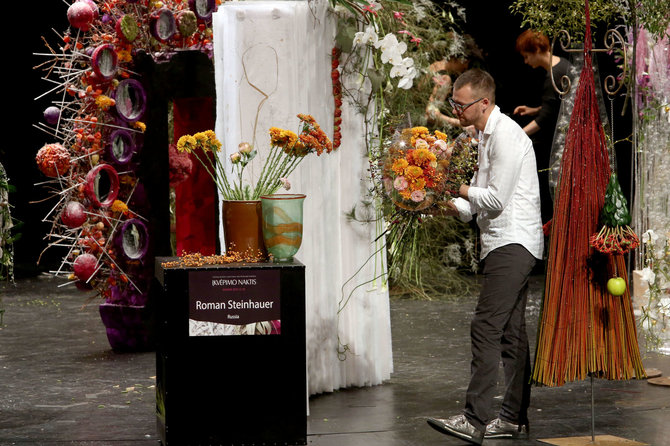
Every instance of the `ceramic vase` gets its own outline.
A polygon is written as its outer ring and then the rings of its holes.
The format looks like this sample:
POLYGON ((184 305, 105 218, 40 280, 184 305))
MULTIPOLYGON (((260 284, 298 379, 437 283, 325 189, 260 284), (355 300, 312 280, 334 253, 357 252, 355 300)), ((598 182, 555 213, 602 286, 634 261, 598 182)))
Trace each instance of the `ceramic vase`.
POLYGON ((233 251, 256 257, 263 257, 267 256, 263 238, 261 200, 251 200, 247 201, 239 200, 224 200, 222 206, 222 214, 224 234, 224 240, 226 252, 233 251))

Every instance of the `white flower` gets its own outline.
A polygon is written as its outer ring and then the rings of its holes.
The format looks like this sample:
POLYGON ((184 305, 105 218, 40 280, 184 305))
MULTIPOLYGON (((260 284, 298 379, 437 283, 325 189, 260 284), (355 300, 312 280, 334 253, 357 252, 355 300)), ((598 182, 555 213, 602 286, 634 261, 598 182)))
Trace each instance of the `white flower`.
POLYGON ((402 55, 407 49, 407 44, 404 42, 399 42, 394 33, 389 33, 381 40, 379 40, 373 45, 377 48, 382 50, 381 59, 382 63, 390 63, 394 65, 402 64, 403 60, 402 55))
POLYGON ((413 84, 413 80, 416 76, 418 74, 417 70, 413 67, 407 68, 407 72, 398 83, 398 87, 404 89, 409 89, 411 88, 413 84))
POLYGON ((665 297, 667 298, 664 298, 660 299, 659 303, 661 308, 660 307, 659 312, 666 316, 670 316, 670 298, 665 297))
POLYGON ((655 273, 648 267, 646 267, 642 269, 641 274, 641 278, 646 281, 649 285, 653 285, 655 281, 655 273))
POLYGON ((649 229, 643 233, 642 238, 643 242, 646 242, 654 244, 659 238, 659 236, 652 230, 654 229, 649 229))
POLYGON ((411 57, 403 58, 399 64, 394 64, 390 71, 390 78, 399 77, 403 77, 408 75, 410 69, 414 68, 414 61, 411 57))
POLYGON ((375 30, 373 26, 367 26, 364 31, 355 33, 354 39, 353 40, 353 44, 355 45, 364 44, 362 45, 370 44, 374 44, 376 48, 376 46, 378 41, 378 37, 375 30))

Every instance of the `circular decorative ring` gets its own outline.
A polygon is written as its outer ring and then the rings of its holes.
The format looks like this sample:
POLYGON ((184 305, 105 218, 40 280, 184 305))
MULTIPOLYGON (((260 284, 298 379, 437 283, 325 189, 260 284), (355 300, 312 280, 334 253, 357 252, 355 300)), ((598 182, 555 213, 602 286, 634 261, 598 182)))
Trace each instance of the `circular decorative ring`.
POLYGON ((196 15, 200 19, 207 22, 211 20, 212 15, 216 8, 216 0, 189 0, 189 7, 196 15))
POLYGON ((176 32, 177 28, 175 16, 170 9, 164 7, 151 14, 150 19, 150 30, 153 37, 163 43, 167 42, 176 32))
POLYGON ((89 171, 86 176, 84 188, 86 194, 89 200, 97 207, 110 207, 117 197, 119 192, 119 179, 117 171, 110 164, 99 164, 89 171))
POLYGON ((97 47, 93 52, 91 59, 91 65, 96 75, 103 79, 108 80, 116 75, 118 64, 118 56, 113 46, 109 44, 104 44, 97 47))
POLYGON ((111 159, 117 164, 124 165, 130 161, 135 151, 136 146, 131 133, 124 129, 117 129, 110 134, 107 147, 107 151, 111 159))
POLYGON ((140 119, 144 114, 146 107, 146 93, 141 83, 134 79, 125 79, 119 83, 114 93, 114 98, 116 103, 115 107, 117 112, 121 118, 128 122, 134 122, 140 119))
POLYGON ((125 221, 120 230, 120 238, 121 250, 128 259, 133 260, 138 260, 144 257, 148 250, 149 234, 146 226, 141 220, 133 218, 125 221))

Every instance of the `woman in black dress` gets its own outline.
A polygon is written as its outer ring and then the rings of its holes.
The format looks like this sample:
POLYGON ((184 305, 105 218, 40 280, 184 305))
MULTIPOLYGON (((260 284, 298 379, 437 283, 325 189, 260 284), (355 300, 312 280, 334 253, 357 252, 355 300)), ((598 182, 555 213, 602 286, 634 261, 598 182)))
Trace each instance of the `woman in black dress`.
POLYGON ((568 75, 571 67, 570 63, 564 58, 551 54, 549 41, 546 36, 536 31, 526 30, 517 38, 516 49, 523 57, 524 63, 534 68, 543 68, 546 72, 540 106, 536 107, 525 105, 519 105, 514 110, 514 115, 533 117, 531 121, 522 128, 530 136, 533 141, 539 173, 542 210, 542 219, 545 223, 551 219, 553 208, 551 197, 549 190, 548 173, 550 155, 556 124, 561 103, 561 97, 553 87, 549 70, 553 71, 554 82, 559 86, 562 76, 568 75))

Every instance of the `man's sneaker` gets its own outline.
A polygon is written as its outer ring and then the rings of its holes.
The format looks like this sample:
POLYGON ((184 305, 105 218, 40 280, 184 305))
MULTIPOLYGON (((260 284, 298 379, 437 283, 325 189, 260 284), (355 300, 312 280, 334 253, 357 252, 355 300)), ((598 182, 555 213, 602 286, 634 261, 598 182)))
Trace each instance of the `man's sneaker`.
POLYGON ((479 430, 470 423, 464 415, 458 415, 446 419, 428 418, 427 421, 430 426, 444 434, 451 435, 477 445, 481 445, 484 437, 484 431, 479 430))
POLYGON ((527 439, 529 435, 528 432, 528 425, 511 423, 498 418, 496 418, 487 425, 484 438, 491 439, 503 439, 507 438, 514 439, 527 439))

